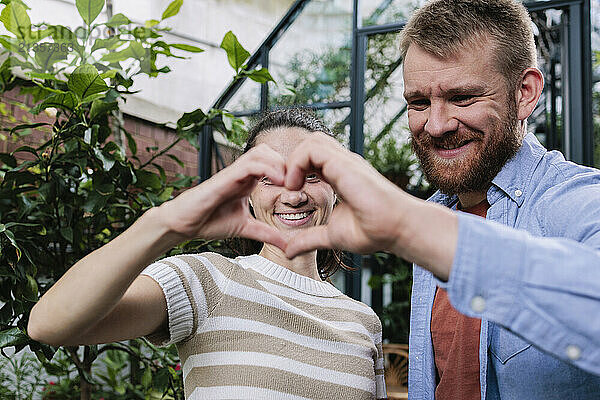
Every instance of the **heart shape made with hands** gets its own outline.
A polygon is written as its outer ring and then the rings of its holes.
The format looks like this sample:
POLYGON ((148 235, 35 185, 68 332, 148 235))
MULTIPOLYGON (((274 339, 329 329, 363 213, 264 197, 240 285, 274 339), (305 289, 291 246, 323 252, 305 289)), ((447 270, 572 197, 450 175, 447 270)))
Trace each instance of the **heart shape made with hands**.
POLYGON ((367 253, 380 249, 382 244, 375 241, 381 240, 369 234, 374 224, 385 222, 385 216, 381 216, 381 200, 386 197, 383 192, 400 190, 381 175, 363 158, 340 145, 335 139, 322 135, 315 135, 303 141, 288 155, 287 159, 278 161, 275 167, 261 171, 271 180, 272 184, 296 191, 302 189, 307 174, 316 173, 333 188, 343 201, 335 206, 327 224, 314 226, 299 230, 289 241, 285 239, 271 227, 268 234, 260 234, 261 240, 275 245, 280 248, 291 258, 301 253, 319 249, 332 248, 361 253, 367 253))

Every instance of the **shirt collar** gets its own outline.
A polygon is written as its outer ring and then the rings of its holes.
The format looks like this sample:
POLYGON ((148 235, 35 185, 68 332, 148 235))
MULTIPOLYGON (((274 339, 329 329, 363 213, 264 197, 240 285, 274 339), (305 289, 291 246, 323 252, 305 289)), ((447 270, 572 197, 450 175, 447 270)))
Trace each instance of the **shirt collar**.
MULTIPOLYGON (((539 142, 533 133, 527 133, 520 148, 514 157, 507 161, 501 170, 492 181, 492 185, 488 191, 487 196, 489 204, 493 204, 497 200, 504 194, 512 200, 520 207, 531 189, 529 183, 532 178, 534 170, 544 155, 546 150, 539 142)), ((456 195, 450 196, 437 190, 428 200, 450 207, 459 201, 456 195)))

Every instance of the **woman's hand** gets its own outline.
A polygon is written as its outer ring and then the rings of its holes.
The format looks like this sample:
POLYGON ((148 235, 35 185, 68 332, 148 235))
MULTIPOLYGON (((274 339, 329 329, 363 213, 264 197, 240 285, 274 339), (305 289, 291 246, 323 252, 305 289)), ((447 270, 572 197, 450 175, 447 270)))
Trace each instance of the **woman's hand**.
POLYGON ((184 192, 171 201, 165 203, 158 208, 158 216, 174 237, 174 243, 196 238, 217 239, 232 237, 243 237, 272 244, 284 250, 287 244, 278 230, 252 217, 249 211, 248 199, 258 180, 266 176, 276 185, 284 185, 285 163, 281 155, 265 144, 261 144, 248 151, 232 164, 201 184, 184 192))

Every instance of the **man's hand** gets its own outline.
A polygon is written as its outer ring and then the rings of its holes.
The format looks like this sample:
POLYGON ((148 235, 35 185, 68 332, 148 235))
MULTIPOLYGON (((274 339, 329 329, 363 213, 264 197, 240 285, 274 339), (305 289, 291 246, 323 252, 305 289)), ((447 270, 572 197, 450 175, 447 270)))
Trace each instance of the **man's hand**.
POLYGON ((357 253, 370 253, 381 250, 390 252, 428 268, 442 279, 447 279, 453 261, 458 233, 458 224, 456 215, 443 207, 422 201, 404 192, 380 174, 364 159, 341 146, 335 139, 321 135, 314 135, 302 142, 289 157, 286 162, 285 186, 291 190, 297 190, 303 185, 305 174, 316 171, 331 185, 342 200, 334 209, 328 224, 309 228, 299 232, 287 246, 286 255, 291 258, 301 253, 315 249, 333 248, 346 250, 357 253))

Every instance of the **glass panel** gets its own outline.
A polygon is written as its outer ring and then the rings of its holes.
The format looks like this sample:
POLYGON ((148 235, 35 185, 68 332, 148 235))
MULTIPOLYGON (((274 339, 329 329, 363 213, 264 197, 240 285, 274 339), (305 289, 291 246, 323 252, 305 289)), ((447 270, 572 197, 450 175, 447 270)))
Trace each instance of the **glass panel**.
POLYGON ((342 108, 340 109, 330 109, 316 110, 317 115, 332 131, 338 140, 347 147, 349 146, 350 128, 349 122, 350 122, 350 108, 342 108))
POLYGON ((226 109, 232 112, 236 112, 260 110, 260 93, 261 85, 258 83, 247 78, 233 96, 224 107, 226 109))
POLYGON ((393 95, 402 97, 403 86, 401 69, 402 61, 399 47, 400 33, 396 32, 374 35, 368 37, 367 50, 367 56, 365 76, 365 95, 367 100, 376 95, 380 95, 388 97, 393 95))
POLYGON ((591 2, 592 44, 593 83, 593 113, 594 135, 594 144, 595 142, 593 158, 594 164, 597 168, 600 168, 600 0, 594 0, 591 2))
POLYGON ((388 33, 369 37, 367 53, 367 68, 365 74, 366 100, 365 105, 364 133, 365 137, 365 157, 383 174, 402 188, 415 192, 424 191, 426 186, 423 176, 418 167, 418 163, 410 148, 408 122, 406 104, 403 95, 404 90, 401 65, 398 46, 393 45, 399 41, 399 33, 388 33))
POLYGON ((327 102, 350 101, 350 71, 352 32, 352 0, 334 1, 312 0, 270 52, 269 61, 269 71, 278 84, 269 84, 269 106, 327 102))
POLYGON ((363 26, 381 25, 406 21, 415 10, 426 2, 422 0, 371 0, 369 1, 363 1, 359 2, 360 6, 360 16, 359 21, 361 21, 363 26))
POLYGON ((536 134, 539 140, 549 149, 556 149, 564 151, 564 132, 562 124, 563 93, 562 88, 563 79, 561 65, 561 40, 563 29, 563 13, 559 10, 550 9, 531 13, 531 17, 534 23, 534 31, 538 56, 538 65, 544 76, 545 86, 535 110, 528 120, 528 131, 536 134))

